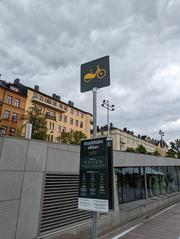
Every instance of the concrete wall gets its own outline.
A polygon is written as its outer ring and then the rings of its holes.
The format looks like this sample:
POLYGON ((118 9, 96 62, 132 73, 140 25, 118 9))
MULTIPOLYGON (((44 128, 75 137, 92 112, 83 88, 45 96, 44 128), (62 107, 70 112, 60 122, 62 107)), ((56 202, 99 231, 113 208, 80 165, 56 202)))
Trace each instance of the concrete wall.
MULTIPOLYGON (((41 204, 44 176, 46 172, 56 172, 66 174, 79 174, 79 154, 80 150, 79 146, 56 144, 33 140, 32 141, 7 137, 1 137, 0 140, 0 239, 33 239, 38 238, 38 234, 40 219, 41 204)), ((155 166, 180 165, 180 160, 148 156, 114 151, 114 166, 155 166)), ((100 219, 98 223, 99 233, 101 234, 110 229, 116 227, 130 219, 129 214, 126 213, 119 215, 119 208, 116 196, 116 212, 100 219)), ((131 212, 132 218, 142 215, 163 205, 174 201, 180 198, 180 194, 176 194, 176 196, 155 200, 140 200, 143 204, 139 205, 140 201, 133 203, 136 205, 142 206, 142 210, 137 210, 137 206, 136 207, 136 212, 131 212), (144 203, 146 209, 144 209, 144 203)), ((80 236, 80 238, 88 238, 90 235, 91 221, 85 223, 82 225, 77 225, 67 231, 80 236)), ((44 238, 55 238, 55 236, 66 232, 66 230, 47 236, 42 237, 44 238)), ((125 205, 120 206, 121 211, 123 206, 125 211, 126 206, 125 205)))

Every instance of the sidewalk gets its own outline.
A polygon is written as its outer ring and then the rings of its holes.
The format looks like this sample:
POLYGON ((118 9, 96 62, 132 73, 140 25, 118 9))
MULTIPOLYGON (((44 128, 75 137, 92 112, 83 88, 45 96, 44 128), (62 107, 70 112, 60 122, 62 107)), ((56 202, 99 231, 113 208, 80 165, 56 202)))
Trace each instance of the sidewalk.
POLYGON ((131 225, 124 227, 123 229, 114 231, 107 235, 103 237, 100 238, 103 239, 180 239, 180 202, 176 203, 176 204, 169 207, 151 216, 146 218, 142 221, 138 221, 138 220, 131 225))

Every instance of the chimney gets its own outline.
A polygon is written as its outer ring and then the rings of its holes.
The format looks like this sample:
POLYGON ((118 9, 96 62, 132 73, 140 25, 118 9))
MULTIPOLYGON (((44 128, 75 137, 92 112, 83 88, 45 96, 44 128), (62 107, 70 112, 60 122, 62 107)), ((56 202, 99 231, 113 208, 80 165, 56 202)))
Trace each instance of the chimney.
POLYGON ((58 95, 56 95, 56 100, 60 101, 60 96, 58 95))
POLYGON ((74 103, 73 102, 69 100, 68 103, 69 106, 73 107, 74 105, 74 103))
POLYGON ((39 91, 39 86, 37 85, 35 85, 34 88, 35 91, 39 91))
POLYGON ((17 77, 14 81, 15 86, 16 85, 19 85, 20 83, 20 79, 18 78, 17 77))
POLYGON ((56 99, 56 94, 54 92, 52 95, 53 100, 54 99, 56 99))

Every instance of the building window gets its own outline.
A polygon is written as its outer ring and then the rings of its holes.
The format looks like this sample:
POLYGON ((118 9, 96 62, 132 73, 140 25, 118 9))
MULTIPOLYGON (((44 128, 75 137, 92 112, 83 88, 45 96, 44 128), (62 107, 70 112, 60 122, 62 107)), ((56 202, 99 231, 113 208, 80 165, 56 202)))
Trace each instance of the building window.
POLYGON ((14 101, 14 106, 18 108, 19 108, 20 104, 20 99, 17 99, 17 97, 14 101))
POLYGON ((50 141, 53 142, 53 135, 51 135, 50 138, 51 138, 50 141))
POLYGON ((84 116, 84 114, 81 112, 80 114, 82 119, 84 116))
POLYGON ((70 118, 70 125, 73 125, 73 120, 74 119, 70 118))
POLYGON ((71 114, 74 114, 74 110, 75 109, 71 108, 71 114))
POLYGON ((53 122, 49 122, 49 129, 53 131, 54 129, 54 123, 53 122))
POLYGON ((59 114, 59 121, 62 121, 62 114, 59 114))
POLYGON ((59 107, 61 109, 63 109, 63 106, 60 102, 59 107))
POLYGON ((36 93, 34 93, 33 96, 34 99, 38 99, 38 94, 36 93))
POLYGON ((53 105, 56 106, 57 106, 57 102, 55 101, 53 101, 53 105))
POLYGON ((66 123, 67 121, 67 116, 65 115, 63 115, 63 122, 66 123))
POLYGON ((67 113, 68 111, 68 107, 66 106, 64 106, 64 109, 67 113))
POLYGON ((57 127, 57 132, 60 133, 61 133, 61 126, 59 124, 57 127))
POLYGON ((80 122, 80 128, 83 128, 83 122, 80 122))
POLYGON ((75 115, 78 116, 79 116, 79 111, 76 110, 75 115))
POLYGON ((62 132, 66 132, 66 127, 63 127, 62 130, 62 132))
POLYGON ((12 97, 8 95, 6 101, 7 104, 12 104, 12 97))
POLYGON ((39 100, 43 101, 44 99, 45 98, 41 95, 39 95, 39 100))
POLYGON ((1 130, 2 134, 2 135, 6 135, 7 133, 7 131, 8 127, 6 126, 2 126, 2 132, 1 130))
POLYGON ((49 104, 52 104, 52 100, 47 98, 46 102, 49 104))
POLYGON ((10 115, 10 112, 9 111, 4 111, 3 118, 3 119, 8 120, 10 115))
POLYGON ((13 122, 17 122, 18 114, 17 113, 13 113, 12 116, 12 120, 13 122))
POLYGON ((10 128, 9 134, 10 136, 14 136, 16 131, 16 129, 14 128, 10 128))
POLYGON ((78 127, 78 120, 75 120, 75 126, 78 127))

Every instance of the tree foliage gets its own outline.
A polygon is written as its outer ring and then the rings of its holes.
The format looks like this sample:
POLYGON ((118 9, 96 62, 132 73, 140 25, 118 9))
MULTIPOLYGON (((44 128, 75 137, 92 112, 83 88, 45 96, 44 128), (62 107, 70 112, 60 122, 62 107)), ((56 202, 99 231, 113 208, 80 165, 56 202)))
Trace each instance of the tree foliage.
POLYGON ((161 155, 156 149, 153 153, 154 156, 161 156, 161 155))
POLYGON ((136 150, 131 147, 127 147, 126 152, 129 152, 136 153, 136 150))
POLYGON ((146 149, 143 145, 139 145, 136 149, 136 152, 142 154, 147 154, 147 150, 146 149))
POLYGON ((27 122, 32 124, 32 139, 46 140, 47 138, 47 123, 45 118, 43 114, 37 109, 33 109, 27 112, 27 116, 25 116, 25 118, 27 121, 27 122))
POLYGON ((86 138, 85 134, 80 131, 72 131, 70 132, 62 132, 60 136, 57 139, 59 142, 68 144, 72 144, 79 145, 82 139, 86 139, 86 138))
POLYGON ((175 141, 170 142, 170 147, 171 147, 168 151, 166 155, 167 157, 180 158, 180 139, 176 139, 175 141))

